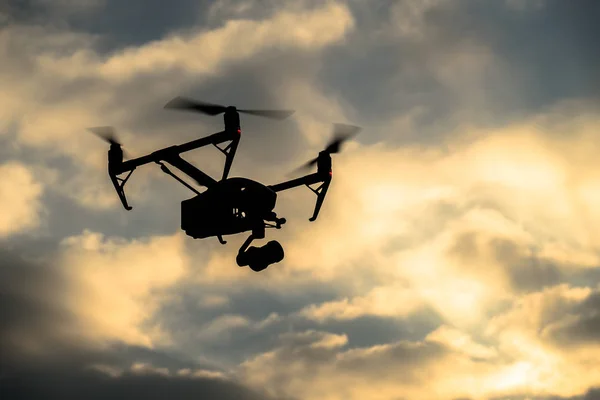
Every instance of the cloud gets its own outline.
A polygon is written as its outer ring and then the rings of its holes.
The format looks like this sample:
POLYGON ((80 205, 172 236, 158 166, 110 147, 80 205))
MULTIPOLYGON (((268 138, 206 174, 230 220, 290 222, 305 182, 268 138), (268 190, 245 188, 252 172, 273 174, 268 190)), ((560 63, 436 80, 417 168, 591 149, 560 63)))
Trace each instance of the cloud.
POLYGON ((409 1, 396 2, 391 8, 391 13, 390 17, 394 25, 394 32, 402 36, 413 38, 418 36, 424 33, 424 29, 426 25, 424 21, 429 11, 434 10, 444 3, 438 0, 431 0, 419 1, 407 0, 409 1))
POLYGON ((386 317, 403 317, 419 311, 422 304, 417 294, 408 288, 400 286, 390 286, 377 287, 368 292, 365 296, 360 296, 350 299, 346 298, 317 305, 313 304, 300 311, 300 315, 318 321, 322 321, 332 318, 343 320, 352 319, 367 315, 386 317))
MULTIPOLYGON (((363 348, 352 348, 345 337, 322 332, 310 331, 281 335, 279 347, 250 359, 241 366, 240 374, 250 383, 267 389, 271 394, 282 396, 292 394, 308 398, 322 397, 330 399, 359 398, 369 395, 383 399, 401 397, 409 399, 424 398, 455 399, 460 398, 485 399, 490 398, 514 398, 524 393, 531 398, 550 398, 549 393, 567 397, 583 396, 594 383, 594 372, 578 376, 583 370, 574 370, 567 360, 558 360, 550 353, 538 352, 540 360, 508 357, 504 347, 488 346, 479 343, 463 332, 447 326, 442 326, 430 334, 422 341, 405 341, 363 348), (312 385, 304 384, 309 379, 312 385), (374 386, 378 388, 377 392, 372 391, 374 386), (324 342, 332 345, 321 346, 324 342)), ((531 348, 530 356, 536 355, 531 348)))
MULTIPOLYGON (((150 398, 168 393, 170 397, 177 399, 188 399, 211 395, 221 398, 264 399, 269 397, 258 391, 249 389, 213 366, 196 361, 188 361, 184 356, 147 348, 127 345, 114 336, 105 336, 106 344, 100 348, 90 341, 89 331, 82 334, 78 329, 81 323, 89 323, 90 319, 73 309, 69 292, 74 290, 70 270, 60 268, 56 260, 30 258, 3 248, 1 252, 0 285, 0 350, 3 356, 0 360, 0 373, 2 377, 2 394, 9 398, 35 398, 46 396, 64 399, 76 399, 84 396, 101 399, 108 397, 120 399, 135 397, 150 398)), ((113 315, 119 308, 94 312, 91 316, 104 314, 113 315)), ((113 283, 120 281, 118 274, 112 276, 113 283)), ((81 301, 86 302, 86 297, 77 297, 81 301)))
POLYGON ((169 287, 185 276, 188 266, 188 262, 184 249, 182 236, 155 237, 144 240, 127 240, 106 238, 99 234, 85 231, 82 235, 65 239, 60 253, 60 263, 71 285, 70 309, 78 316, 82 333, 91 340, 105 342, 117 340, 133 345, 152 347, 157 343, 170 340, 161 331, 160 327, 148 327, 144 325, 152 316, 162 298, 161 290, 169 287))
POLYGON ((164 295, 162 290, 176 283, 186 273, 187 261, 183 252, 181 237, 158 237, 147 240, 133 241, 105 238, 98 234, 84 232, 82 236, 67 238, 54 256, 46 255, 43 259, 30 261, 17 254, 8 253, 1 270, 6 275, 7 315, 11 316, 3 328, 3 344, 10 342, 11 350, 30 356, 50 356, 71 342, 92 349, 101 349, 109 347, 114 343, 152 347, 170 342, 159 327, 147 324, 164 295))
POLYGON ((492 347, 488 347, 475 342, 469 335, 454 328, 447 326, 441 326, 427 335, 426 339, 446 345, 451 348, 469 355, 474 358, 481 359, 486 359, 493 358, 498 356, 497 350, 492 347))
POLYGON ((16 375, 10 375, 3 379, 3 393, 10 398, 37 398, 41 396, 50 396, 67 400, 80 398, 84 396, 91 399, 129 399, 133 397, 147 399, 168 397, 176 400, 195 399, 208 396, 212 398, 254 400, 269 398, 258 391, 251 390, 237 383, 202 375, 184 374, 177 376, 170 376, 155 370, 149 371, 137 369, 127 374, 117 377, 112 377, 101 372, 91 371, 82 371, 74 372, 61 370, 57 371, 33 371, 16 375))
POLYGON ((0 272, 2 278, 0 295, 3 299, 0 303, 2 316, 0 327, 0 344, 2 348, 3 360, 2 364, 12 361, 25 350, 39 348, 41 343, 51 344, 47 347, 51 350, 56 348, 56 342, 60 342, 61 334, 61 327, 73 323, 72 314, 63 311, 64 291, 68 287, 56 269, 46 267, 42 262, 29 260, 21 255, 3 248, 0 272))
POLYGON ((496 338, 499 350, 506 355, 520 360, 525 369, 530 392, 538 394, 549 393, 565 397, 582 395, 600 379, 596 370, 589 367, 589 360, 598 356, 598 345, 586 332, 587 319, 591 316, 586 310, 585 304, 594 303, 595 290, 585 287, 572 287, 564 283, 538 292, 532 293, 515 300, 509 309, 493 317, 490 321, 486 330, 486 336, 496 338), (582 322, 578 329, 573 329, 578 320, 582 322), (564 334, 572 334, 572 338, 567 338, 564 334))
MULTIPOLYGON (((14 281, 22 275, 7 269, 2 294, 27 313, 8 310, 2 344, 17 358, 46 356, 63 366, 56 381, 69 387, 72 375, 84 382, 96 381, 78 375, 84 366, 93 366, 100 380, 141 390, 136 381, 161 393, 150 381, 196 390, 196 384, 230 379, 237 372, 254 385, 267 385, 274 394, 312 398, 463 398, 583 396, 597 380, 596 294, 599 281, 596 226, 598 221, 597 103, 593 89, 596 56, 589 8, 582 12, 558 2, 545 2, 545 7, 517 13, 503 2, 482 6, 476 2, 339 2, 284 5, 261 1, 184 4, 157 17, 152 11, 158 2, 144 3, 143 24, 135 33, 122 28, 136 4, 108 1, 103 9, 67 10, 85 18, 52 16, 44 25, 22 14, 0 32, 1 77, 6 84, 0 97, 3 131, 44 188, 43 206, 50 210, 45 247, 61 242, 53 258, 36 243, 22 242, 20 247, 52 259, 35 280, 14 281), (282 104, 298 109, 294 119, 277 125, 244 120, 244 149, 234 163, 234 173, 270 182, 322 148, 332 121, 357 123, 366 129, 334 159, 334 180, 318 222, 307 223, 315 198, 305 188, 280 194, 277 212, 289 220, 284 230, 268 233, 283 244, 287 258, 259 274, 236 266, 232 255, 245 237, 233 237, 225 247, 213 241, 193 241, 178 234, 178 204, 184 194, 154 178, 161 173, 140 169, 127 191, 135 209, 132 213, 113 212, 120 205, 106 178, 106 155, 97 139, 82 132, 87 125, 116 125, 128 150, 138 155, 221 128, 221 120, 157 111, 173 95, 186 94, 211 101, 265 107, 282 104), (559 99, 587 96, 591 99, 551 108, 559 99)), ((217 154, 193 160, 218 174, 217 154)), ((14 159, 11 146, 0 153, 14 159)))
POLYGON ((241 373, 248 382, 267 388, 271 394, 282 396, 293 393, 301 398, 356 399, 368 396, 378 399, 397 398, 455 398, 465 393, 477 394, 486 384, 482 380, 490 371, 490 365, 484 362, 475 362, 451 349, 437 340, 417 342, 404 341, 365 348, 344 349, 348 342, 345 338, 322 332, 309 331, 283 335, 280 346, 271 351, 253 358, 242 364, 241 373), (454 369, 452 376, 448 376, 448 368, 454 369), (459 379, 457 371, 461 371, 465 376, 459 379), (471 374, 471 378, 464 378, 467 374, 471 374), (310 379, 310 386, 304 383, 310 379))
POLYGON ((213 74, 224 63, 245 59, 271 47, 296 48, 300 50, 314 50, 338 41, 342 38, 347 30, 352 28, 352 16, 344 6, 332 2, 317 10, 305 11, 300 14, 284 11, 277 12, 272 18, 262 22, 239 20, 228 21, 224 26, 208 32, 200 32, 182 33, 149 43, 137 48, 124 49, 104 60, 99 59, 95 54, 83 49, 78 49, 66 57, 42 56, 38 58, 38 63, 48 73, 68 79, 87 77, 99 77, 112 81, 121 82, 137 75, 149 73, 155 74, 174 69, 188 73, 205 74, 213 74), (295 24, 296 18, 303 18, 303 24, 295 24), (190 54, 199 54, 203 57, 190 57, 190 54))
POLYGON ((544 330, 545 336, 551 337, 556 342, 561 345, 568 347, 572 345, 585 345, 600 346, 599 328, 600 320, 599 304, 600 298, 600 294, 597 289, 588 295, 582 302, 578 304, 569 311, 565 312, 562 319, 548 326, 544 330))
POLYGON ((544 7, 546 2, 545 0, 505 0, 505 4, 509 7, 515 10, 519 11, 536 10, 540 9, 544 7))
POLYGON ((0 236, 4 238, 10 235, 27 232, 38 227, 42 221, 41 221, 43 209, 41 198, 43 191, 43 186, 34 176, 30 168, 18 162, 11 162, 0 165, 0 175, 2 179, 0 183, 0 206, 4 211, 0 217, 0 236))

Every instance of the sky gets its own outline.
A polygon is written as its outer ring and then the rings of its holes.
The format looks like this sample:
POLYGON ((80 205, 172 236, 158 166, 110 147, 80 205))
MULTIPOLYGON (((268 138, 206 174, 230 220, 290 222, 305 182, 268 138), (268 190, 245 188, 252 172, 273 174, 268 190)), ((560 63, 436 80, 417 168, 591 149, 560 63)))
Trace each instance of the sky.
MULTIPOLYGON (((219 0, 3 0, 0 4, 0 346, 0 397, 8 399, 153 399, 386 400, 471 399, 600 400, 600 196, 600 73, 600 3, 594 0, 396 0, 333 0, 329 1, 219 0), (162 109, 176 95, 245 108, 293 108, 296 114, 282 122, 242 116, 242 139, 230 174, 271 184, 285 180, 289 172, 318 153, 329 141, 333 122, 357 125, 363 129, 333 160, 333 181, 317 222, 309 222, 316 197, 304 187, 280 193, 275 211, 288 220, 282 230, 269 230, 266 240, 278 240, 285 249, 285 260, 259 273, 235 265, 235 254, 247 235, 230 236, 225 247, 214 238, 196 241, 180 230, 180 202, 195 195, 152 165, 137 168, 125 187, 132 211, 124 211, 106 173, 106 143, 86 131, 87 127, 113 125, 131 157, 221 131, 223 119, 162 109)), ((215 178, 220 175, 224 157, 213 148, 187 153, 184 157, 215 178)))

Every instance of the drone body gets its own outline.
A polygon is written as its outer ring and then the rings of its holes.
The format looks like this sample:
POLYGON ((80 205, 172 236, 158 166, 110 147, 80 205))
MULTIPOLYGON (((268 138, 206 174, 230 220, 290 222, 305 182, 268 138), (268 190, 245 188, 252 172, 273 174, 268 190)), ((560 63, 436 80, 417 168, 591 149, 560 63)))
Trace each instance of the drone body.
POLYGON ((111 144, 108 154, 108 170, 110 178, 125 209, 130 210, 123 188, 126 182, 137 167, 153 162, 159 164, 164 172, 170 175, 195 193, 194 197, 181 202, 181 228, 189 236, 195 239, 215 237, 224 245, 223 236, 251 232, 249 237, 239 250, 236 260, 239 266, 248 266, 255 271, 261 271, 284 258, 283 248, 277 241, 271 241, 261 247, 248 247, 254 239, 265 239, 265 228, 280 228, 286 222, 285 218, 279 218, 274 211, 278 192, 301 186, 307 186, 318 196, 311 221, 316 220, 332 178, 331 153, 337 153, 342 142, 358 131, 357 127, 336 124, 337 138, 313 160, 304 167, 317 165, 317 172, 277 184, 268 186, 256 181, 241 177, 227 178, 241 137, 239 112, 281 119, 292 114, 288 111, 273 111, 239 110, 231 106, 227 107, 177 98, 167 104, 166 108, 186 109, 212 115, 224 112, 225 130, 190 142, 161 149, 145 156, 124 161, 121 145, 115 138, 112 128, 106 127, 90 129, 111 144), (180 157, 181 153, 212 144, 226 156, 222 179, 217 181, 180 157), (205 192, 200 192, 171 172, 165 164, 171 164, 206 188, 205 192), (224 149, 218 145, 225 142, 230 142, 224 149), (309 185, 321 183, 316 189, 309 185), (118 178, 123 173, 128 173, 125 178, 118 178))
POLYGON ((216 236, 232 235, 248 231, 259 232, 264 229, 264 220, 272 220, 279 222, 273 211, 276 204, 277 193, 266 186, 254 181, 244 178, 229 178, 216 184, 204 192, 190 199, 181 202, 181 228, 189 236, 196 239, 201 239, 216 236))

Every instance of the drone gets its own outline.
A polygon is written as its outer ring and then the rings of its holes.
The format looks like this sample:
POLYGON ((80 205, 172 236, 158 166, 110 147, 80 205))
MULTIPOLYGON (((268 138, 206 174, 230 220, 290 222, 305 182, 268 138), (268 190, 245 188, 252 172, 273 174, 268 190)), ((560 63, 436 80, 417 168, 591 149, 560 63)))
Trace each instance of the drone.
POLYGON ((264 239, 266 227, 280 229, 287 219, 278 217, 274 211, 278 192, 306 185, 317 197, 313 214, 309 221, 314 222, 318 216, 332 179, 332 165, 331 154, 340 152, 342 143, 360 131, 359 127, 342 124, 334 124, 333 140, 313 159, 299 169, 312 168, 316 163, 317 171, 304 176, 273 185, 267 185, 242 177, 228 177, 242 134, 239 112, 278 120, 282 120, 292 115, 295 111, 283 110, 249 110, 203 102, 177 96, 165 105, 164 109, 170 109, 197 112, 213 116, 223 113, 224 130, 186 143, 163 148, 146 155, 124 161, 123 149, 115 134, 115 128, 108 126, 88 129, 110 144, 108 155, 108 175, 125 210, 132 210, 125 195, 124 186, 136 168, 151 163, 160 165, 161 170, 195 193, 195 196, 181 202, 181 229, 189 236, 195 239, 216 237, 222 245, 227 244, 222 236, 250 232, 249 236, 239 249, 236 261, 239 267, 249 266, 255 272, 263 271, 269 266, 284 259, 284 250, 280 243, 273 240, 261 247, 249 246, 256 239, 264 239), (222 178, 218 181, 183 159, 180 154, 212 144, 226 156, 222 178), (171 171, 165 163, 178 169, 207 190, 200 192, 171 171), (228 142, 225 148, 221 146, 228 142))

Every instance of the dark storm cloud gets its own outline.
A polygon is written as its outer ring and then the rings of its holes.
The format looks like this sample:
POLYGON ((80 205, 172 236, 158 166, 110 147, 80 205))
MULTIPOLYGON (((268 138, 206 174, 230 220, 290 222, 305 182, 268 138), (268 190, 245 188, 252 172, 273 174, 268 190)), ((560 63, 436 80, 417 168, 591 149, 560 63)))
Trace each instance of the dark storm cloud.
POLYGON ((553 261, 548 260, 531 255, 524 254, 525 249, 512 241, 504 239, 493 239, 490 243, 494 250, 496 257, 507 269, 511 283, 516 290, 522 292, 534 291, 542 289, 546 287, 550 287, 564 281, 565 277, 561 271, 560 266, 556 265, 553 261))
MULTIPOLYGON (((5 0, 0 3, 0 23, 6 24, 39 23, 49 22, 53 17, 57 17, 60 13, 56 14, 54 13, 60 9, 56 2, 40 0, 5 0)), ((82 3, 87 3, 83 0, 82 3)))
POLYGON ((22 399, 32 400, 49 398, 65 400, 85 399, 128 399, 163 399, 167 398, 177 400, 217 399, 232 400, 264 400, 270 398, 264 394, 258 393, 240 385, 226 381, 202 378, 168 377, 157 374, 138 375, 131 374, 115 378, 109 377, 97 372, 73 372, 58 370, 46 370, 40 371, 35 369, 19 375, 5 377, 0 385, 0 392, 4 398, 13 400, 22 399))
MULTIPOLYGON (((201 16, 210 5, 211 1, 179 0, 167 3, 160 0, 133 0, 124 2, 117 0, 103 0, 104 4, 96 14, 70 21, 73 29, 86 31, 92 33, 105 35, 109 38, 106 42, 108 50, 128 46, 138 46, 164 36, 174 30, 179 30, 194 26, 201 20, 201 16)), ((198 57, 198 54, 190 54, 190 57, 198 57)))
POLYGON ((478 1, 474 7, 468 23, 455 25, 456 35, 460 35, 464 28, 480 33, 496 52, 510 64, 516 66, 522 74, 523 94, 524 106, 534 110, 543 107, 563 98, 584 97, 597 97, 600 93, 600 76, 597 72, 600 65, 600 50, 597 45, 597 39, 600 35, 600 28, 597 23, 597 19, 600 14, 600 4, 593 0, 585 0, 574 2, 566 2, 558 0, 543 1, 543 7, 527 13, 514 12, 500 6, 500 2, 484 5, 478 1))
MULTIPOLYGON (((3 355, 2 360, 6 361, 12 354, 14 345, 13 341, 21 336, 19 332, 24 331, 29 333, 44 331, 55 321, 59 324, 69 321, 69 314, 65 315, 60 308, 54 304, 44 301, 55 293, 60 293, 63 288, 63 282, 54 271, 35 266, 10 251, 2 250, 0 254, 1 258, 0 278, 0 348, 3 355)), ((48 332, 50 337, 54 333, 48 332)))
MULTIPOLYGON (((176 0, 167 4, 160 0, 133 0, 125 2, 118 0, 102 0, 102 7, 98 7, 98 13, 94 15, 88 15, 84 18, 70 19, 71 28, 109 36, 110 40, 106 42, 112 50, 120 47, 132 45, 140 45, 166 35, 174 31, 183 31, 191 29, 215 29, 221 27, 230 20, 240 19, 255 20, 266 19, 279 9, 283 8, 281 2, 270 0, 254 0, 241 2, 232 0, 219 1, 203 0, 176 0)), ((322 6, 323 2, 315 0, 301 0, 302 9, 322 6)), ((201 54, 190 54, 190 57, 201 57, 201 54)))
POLYGON ((546 400, 600 400, 600 388, 592 388, 583 395, 581 396, 576 396, 568 398, 554 397, 552 397, 546 400))
MULTIPOLYGON (((222 27, 228 20, 241 18, 245 19, 256 20, 267 18, 282 6, 276 2, 256 0, 242 3, 235 1, 187 0, 177 0, 167 3, 161 0, 132 0, 124 2, 119 0, 96 0, 98 4, 95 8, 96 12, 63 18, 72 30, 83 31, 104 36, 105 38, 99 48, 100 52, 111 52, 127 46, 139 46, 170 34, 174 32, 216 29, 222 27)), ((189 57, 194 58, 202 57, 202 53, 191 53, 189 57)), ((310 5, 310 1, 302 1, 303 5, 310 5)), ((323 5, 319 2, 311 1, 317 5, 323 5)), ((35 0, 28 0, 34 4, 35 0)))
POLYGON ((231 399, 265 399, 269 397, 229 380, 197 377, 167 376, 155 373, 127 373, 118 377, 110 377, 105 374, 88 368, 94 365, 105 365, 119 369, 126 369, 135 363, 145 363, 157 369, 167 369, 173 374, 182 369, 215 369, 209 365, 203 365, 187 359, 183 355, 116 343, 103 350, 93 348, 77 338, 64 335, 76 321, 63 302, 63 294, 68 290, 66 278, 47 260, 32 260, 20 255, 13 250, 2 249, 0 253, 0 352, 0 397, 8 399, 36 399, 40 398, 75 399, 84 397, 94 399, 168 398, 181 399, 214 398, 231 399), (28 342, 41 344, 44 352, 41 356, 22 351, 22 344, 28 342))
POLYGON ((596 22, 600 5, 593 0, 576 2, 544 1, 544 7, 521 11, 506 6, 506 2, 481 2, 477 1, 441 2, 424 13, 420 29, 424 34, 422 39, 381 34, 382 25, 392 27, 398 23, 393 19, 399 16, 391 11, 403 2, 379 2, 376 7, 370 3, 350 2, 358 26, 349 36, 344 46, 333 47, 325 56, 320 80, 326 89, 338 93, 354 108, 361 123, 380 129, 389 118, 409 113, 414 107, 422 107, 424 112, 414 119, 414 132, 386 131, 360 139, 368 142, 381 139, 384 134, 387 140, 431 143, 465 121, 465 114, 471 123, 495 126, 543 110, 559 101, 569 98, 590 97, 597 99, 600 92, 600 50, 597 44, 600 28, 596 22), (436 55, 450 54, 470 39, 487 45, 502 63, 484 71, 483 80, 474 88, 466 86, 461 92, 447 86, 431 73, 431 66, 437 63, 436 55), (461 103, 461 96, 474 89, 484 98, 479 104, 461 103))
POLYGON ((417 341, 421 339, 440 325, 442 320, 439 315, 432 310, 425 310, 420 313, 404 318, 382 317, 366 315, 349 320, 329 320, 325 322, 316 324, 313 322, 305 328, 308 329, 320 329, 337 334, 347 334, 350 348, 365 348, 395 342, 400 340, 417 341))
POLYGON ((554 343, 562 347, 589 345, 596 345, 600 343, 600 294, 596 291, 589 296, 586 300, 570 308, 563 315, 556 315, 554 323, 548 326, 546 330, 547 337, 554 343))
MULTIPOLYGON (((32 240, 28 245, 15 246, 9 250, 4 244, 0 252, 0 316, 0 346, 3 355, 2 362, 3 368, 8 368, 12 364, 19 365, 23 361, 29 364, 28 353, 23 351, 23 343, 32 342, 41 343, 50 359, 69 363, 95 357, 97 362, 122 359, 125 363, 129 362, 126 355, 131 355, 133 360, 138 359, 146 361, 159 361, 164 364, 175 365, 172 357, 138 347, 127 346, 117 343, 113 345, 114 351, 103 354, 93 350, 83 341, 75 336, 65 335, 69 330, 76 327, 77 317, 69 311, 66 295, 71 289, 68 276, 59 268, 54 260, 53 251, 42 243, 43 255, 37 253, 35 249, 26 248, 40 245, 32 240), (33 254, 26 257, 22 254, 33 254)), ((181 361, 180 368, 192 366, 181 361)))
POLYGON ((581 395, 567 397, 557 396, 533 396, 525 395, 494 397, 490 398, 490 400, 600 400, 600 389, 590 388, 585 394, 581 395))
POLYGON ((336 300, 342 295, 339 290, 329 285, 313 283, 281 292, 258 288, 241 288, 235 289, 224 287, 193 284, 183 284, 175 287, 154 317, 153 322, 159 323, 177 342, 182 349, 198 349, 209 358, 216 357, 228 363, 239 363, 255 354, 264 353, 277 346, 280 335, 290 332, 301 332, 311 330, 324 331, 348 337, 350 348, 375 346, 400 340, 419 340, 438 326, 441 321, 440 317, 432 310, 425 310, 421 313, 405 318, 392 318, 372 316, 364 316, 348 320, 339 320, 331 319, 320 322, 305 318, 297 313, 307 306, 336 300), (212 306, 205 304, 205 299, 211 296, 222 296, 227 302, 212 306), (205 337, 202 332, 210 331, 214 325, 223 326, 223 331, 205 337), (229 321, 238 320, 227 326, 223 316, 228 316, 229 321), (244 318, 246 322, 242 322, 240 318, 244 318))
POLYGON ((5 15, 9 23, 16 24, 41 24, 67 27, 69 30, 101 35, 105 37, 98 49, 102 52, 110 52, 123 47, 139 45, 154 40, 167 34, 174 30, 184 29, 195 25, 202 21, 202 15, 206 13, 211 1, 179 0, 166 4, 160 0, 133 0, 125 2, 117 0, 77 0, 73 1, 47 0, 9 0, 0 3, 0 15, 5 15))
MULTIPOLYGON (((299 373, 307 381, 319 378, 327 379, 326 375, 335 370, 336 375, 343 376, 351 381, 353 376, 360 377, 361 381, 374 383, 392 376, 395 382, 418 384, 422 378, 422 370, 452 352, 448 349, 436 343, 425 342, 417 344, 406 342, 398 342, 379 349, 375 351, 351 351, 344 352, 345 347, 319 345, 320 341, 331 339, 331 335, 323 332, 312 331, 300 333, 290 333, 280 338, 280 345, 268 358, 270 377, 274 393, 283 392, 286 381, 299 373), (285 367, 293 364, 293 373, 285 367)), ((260 368, 262 360, 258 359, 256 365, 251 367, 260 368)))
MULTIPOLYGON (((314 301, 326 301, 334 299, 336 295, 335 289, 319 285, 298 287, 283 294, 259 288, 243 288, 233 289, 217 286, 190 284, 182 284, 173 288, 168 300, 164 302, 154 318, 177 342, 181 348, 200 349, 208 356, 217 356, 229 363, 238 363, 252 355, 266 351, 275 345, 278 335, 291 329, 300 330, 312 325, 300 319, 286 317, 314 301), (227 328, 220 335, 205 337, 198 334, 215 323, 224 315, 242 317, 249 321, 249 325, 235 325, 227 328), (205 296, 222 296, 228 301, 224 304, 210 307, 204 303, 205 296), (264 327, 258 327, 259 323, 268 319, 275 314, 280 316, 264 327)), ((233 263, 226 268, 239 268, 233 263)))

